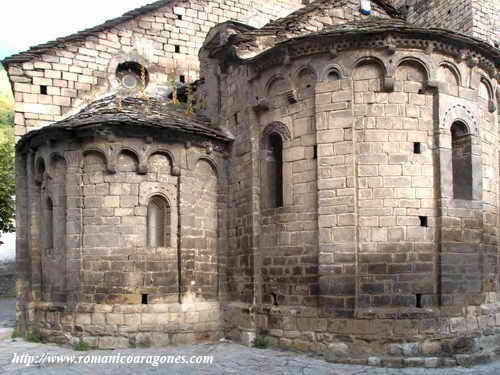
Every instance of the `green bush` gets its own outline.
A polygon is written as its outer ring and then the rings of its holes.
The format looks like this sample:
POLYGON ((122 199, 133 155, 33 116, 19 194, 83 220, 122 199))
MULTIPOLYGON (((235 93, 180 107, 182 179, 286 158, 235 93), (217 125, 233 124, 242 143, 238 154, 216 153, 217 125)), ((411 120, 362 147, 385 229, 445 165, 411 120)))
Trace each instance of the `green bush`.
POLYGON ((90 349, 89 345, 85 342, 84 341, 80 341, 79 343, 74 345, 73 348, 73 350, 78 351, 88 351, 90 349))
POLYGON ((14 155, 14 133, 12 128, 4 128, 0 127, 0 233, 12 232, 15 230, 14 225, 14 218, 15 208, 13 196, 15 195, 15 178, 14 155))
POLYGON ((26 341, 35 343, 39 343, 41 342, 41 338, 40 331, 37 329, 33 329, 27 334, 26 339, 26 341))
POLYGON ((268 348, 270 344, 268 339, 266 337, 262 336, 258 336, 254 339, 253 344, 253 345, 255 348, 264 349, 268 348))

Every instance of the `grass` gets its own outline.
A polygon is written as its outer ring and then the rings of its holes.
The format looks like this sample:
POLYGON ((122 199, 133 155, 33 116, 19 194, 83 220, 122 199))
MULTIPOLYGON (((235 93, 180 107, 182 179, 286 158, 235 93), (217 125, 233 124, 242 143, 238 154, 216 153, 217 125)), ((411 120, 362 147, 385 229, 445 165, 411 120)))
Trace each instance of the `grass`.
POLYGON ((32 329, 26 336, 26 341, 36 343, 40 343, 41 341, 41 337, 40 333, 38 329, 32 329))
POLYGON ((76 343, 73 347, 73 350, 78 351, 88 351, 90 348, 88 344, 86 342, 80 341, 77 345, 76 343))
POLYGON ((254 340, 253 345, 255 348, 264 349, 268 348, 270 346, 270 342, 269 341, 266 337, 262 336, 257 336, 254 340))

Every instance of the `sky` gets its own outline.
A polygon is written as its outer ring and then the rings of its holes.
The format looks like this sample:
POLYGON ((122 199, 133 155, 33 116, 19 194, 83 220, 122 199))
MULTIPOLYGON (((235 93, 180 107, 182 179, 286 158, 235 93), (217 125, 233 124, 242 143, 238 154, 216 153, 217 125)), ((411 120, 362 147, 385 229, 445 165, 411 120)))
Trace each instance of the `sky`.
MULTIPOLYGON (((98 25, 109 19, 117 17, 130 10, 149 4, 155 0, 88 0, 84 1, 52 0, 43 1, 33 0, 25 1, 5 1, 0 7, 2 18, 0 22, 0 60, 13 54, 24 51, 35 45, 40 44, 75 33, 84 29, 98 25)), ((13 259, 15 255, 15 234, 0 235, 0 240, 6 243, 0 246, 0 261, 6 259, 13 259)))
POLYGON ((154 2, 154 0, 88 0, 84 1, 52 0, 43 1, 33 0, 25 1, 5 1, 0 7, 2 18, 0 22, 0 60, 15 53, 29 49, 29 47, 72 34, 81 30, 98 25, 109 19, 117 17, 128 11, 145 5, 154 2))

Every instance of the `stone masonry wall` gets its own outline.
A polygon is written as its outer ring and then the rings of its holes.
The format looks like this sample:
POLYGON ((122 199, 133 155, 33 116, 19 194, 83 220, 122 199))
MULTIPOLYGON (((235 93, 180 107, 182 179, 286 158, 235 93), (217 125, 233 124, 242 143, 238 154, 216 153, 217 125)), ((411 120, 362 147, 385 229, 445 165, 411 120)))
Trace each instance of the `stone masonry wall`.
POLYGON ((192 80, 197 78, 198 64, 197 54, 210 28, 221 22, 231 19, 260 27, 271 19, 285 15, 301 7, 301 2, 296 0, 254 1, 221 1, 195 0, 173 2, 169 5, 112 28, 108 31, 85 37, 83 41, 70 42, 52 49, 29 62, 10 65, 8 70, 16 103, 16 133, 18 137, 30 130, 53 122, 76 110, 97 96, 116 89, 115 69, 119 63, 132 60, 137 61, 146 66, 152 82, 156 85, 165 85, 167 81, 166 70, 172 70, 172 64, 177 64, 176 79, 192 80))
MULTIPOLYGON (((230 192, 238 201, 252 207, 252 215, 237 206, 231 207, 231 219, 240 218, 246 229, 236 231, 229 253, 229 262, 244 266, 250 279, 254 279, 253 301, 237 299, 226 305, 224 317, 228 334, 243 341, 251 340, 252 332, 269 337, 278 346, 303 350, 328 351, 330 346, 351 347, 370 353, 402 355, 376 339, 381 336, 397 341, 418 342, 414 348, 423 348, 425 339, 443 340, 434 353, 419 349, 414 354, 440 354, 450 336, 480 335, 498 324, 495 320, 498 285, 496 281, 498 258, 496 229, 498 173, 498 116, 493 92, 497 84, 492 73, 468 61, 428 48, 407 48, 411 45, 402 35, 404 47, 393 49, 352 46, 333 56, 319 53, 315 38, 293 41, 294 56, 283 56, 277 47, 243 64, 225 65, 218 79, 222 102, 211 108, 238 137, 233 147, 230 192), (262 209, 261 195, 269 181, 261 161, 267 157, 261 141, 269 134, 279 134, 284 141, 283 180, 288 180, 288 162, 293 162, 293 173, 307 164, 309 177, 316 173, 317 183, 292 179, 283 185, 284 203, 282 208, 262 209), (469 169, 472 195, 469 200, 453 196, 451 128, 456 120, 466 124, 471 150, 469 169), (280 286, 286 285, 288 275, 303 272, 311 258, 317 259, 317 279, 309 283, 299 277, 304 286, 310 286, 311 296, 298 300, 289 295, 280 295, 280 286), (317 199, 317 231, 291 238, 290 247, 283 246, 288 239, 287 227, 305 228, 302 218, 315 213, 311 210, 302 212, 296 190, 301 188, 306 202, 317 199), (317 236, 318 244, 301 247, 307 235, 317 236), (308 250, 292 267, 293 251, 308 250), (244 237, 254 240, 244 248, 238 240, 244 237), (236 86, 241 80, 248 83, 246 89, 236 86), (308 90, 314 90, 314 97, 302 96, 308 90), (266 285, 274 278, 275 291, 266 285), (378 343, 364 346, 367 338, 378 343), (304 87, 301 79, 303 71, 307 83, 304 87)), ((216 59, 207 61, 206 82, 212 83, 216 59)), ((228 273, 229 279, 236 283, 234 289, 244 291, 249 285, 228 273)))
POLYGON ((488 42, 498 47, 500 30, 500 15, 498 2, 494 0, 456 0, 452 1, 446 0, 397 0, 394 5, 407 15, 407 20, 411 23, 425 27, 431 27, 444 28, 470 35, 488 42))
POLYGON ((225 244, 225 180, 220 146, 192 137, 189 142, 174 142, 171 134, 155 133, 155 143, 144 141, 145 129, 136 129, 135 137, 121 138, 95 137, 91 131, 78 145, 71 139, 54 139, 50 146, 45 144, 39 147, 33 156, 18 153, 18 182, 30 188, 18 190, 18 200, 25 200, 28 193, 32 198, 32 205, 19 207, 20 218, 39 217, 33 212, 42 212, 43 219, 18 223, 27 239, 19 238, 17 260, 21 275, 36 281, 30 286, 24 278, 20 279, 18 328, 21 332, 39 328, 45 341, 66 343, 80 339, 95 347, 103 348, 137 346, 156 346, 214 340, 222 333, 219 308, 225 269, 224 258, 225 244), (147 244, 148 204, 151 198, 162 196, 169 203, 168 217, 164 223, 169 240, 164 246, 152 247, 147 244), (51 226, 51 220, 46 220, 50 208, 57 228, 51 226), (60 253, 61 244, 65 244, 66 252, 63 258, 60 253), (60 215, 56 213, 64 204, 66 208, 60 215), (51 206, 45 204, 49 198, 54 202, 51 206))
POLYGON ((16 297, 16 279, 15 266, 15 262, 7 262, 3 263, 0 263, 0 297, 16 297))
POLYGON ((489 42, 499 48, 500 48, 500 5, 498 1, 492 0, 472 0, 473 14, 473 23, 474 27, 473 32, 473 36, 489 42))

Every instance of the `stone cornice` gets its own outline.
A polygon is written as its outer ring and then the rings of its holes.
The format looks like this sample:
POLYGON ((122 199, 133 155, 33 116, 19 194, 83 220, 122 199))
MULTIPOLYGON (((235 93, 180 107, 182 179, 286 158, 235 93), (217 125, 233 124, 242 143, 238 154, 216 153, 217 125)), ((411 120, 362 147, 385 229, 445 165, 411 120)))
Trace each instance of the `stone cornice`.
POLYGON ((385 49, 390 53, 394 53, 395 49, 419 49, 428 54, 435 52, 447 54, 457 61, 466 61, 471 66, 478 66, 485 70, 492 77, 499 79, 500 61, 500 50, 484 42, 468 36, 441 29, 427 29, 410 26, 397 26, 386 25, 365 29, 343 29, 325 31, 294 38, 284 41, 252 58, 247 59, 235 58, 238 50, 232 45, 226 45, 226 51, 231 52, 227 55, 232 63, 246 64, 251 66, 253 71, 257 74, 274 66, 285 64, 288 60, 316 54, 330 54, 333 58, 343 51, 358 49, 385 49))

